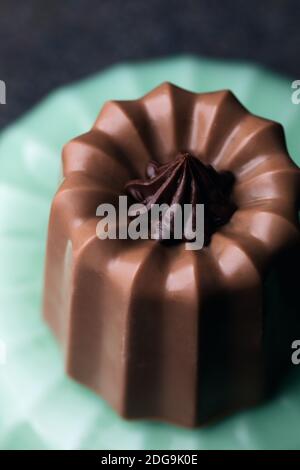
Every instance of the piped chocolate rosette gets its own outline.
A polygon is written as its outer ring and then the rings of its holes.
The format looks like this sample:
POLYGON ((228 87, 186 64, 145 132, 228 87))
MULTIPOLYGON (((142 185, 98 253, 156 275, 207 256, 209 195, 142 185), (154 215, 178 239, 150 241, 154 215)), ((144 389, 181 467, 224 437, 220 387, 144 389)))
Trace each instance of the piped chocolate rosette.
POLYGON ((299 308, 297 278, 293 273, 299 266, 299 171, 287 153, 283 131, 279 124, 250 114, 229 91, 206 93, 192 93, 164 83, 140 99, 131 101, 112 101, 105 104, 92 129, 66 145, 63 154, 64 180, 53 201, 49 225, 44 304, 45 319, 65 348, 67 372, 75 379, 93 389, 108 401, 122 416, 130 418, 153 418, 186 426, 197 426, 233 411, 260 402, 281 378, 289 360, 291 340, 299 336, 299 308), (137 198, 145 200, 159 194, 158 181, 163 185, 169 181, 164 175, 178 166, 182 170, 193 167, 186 198, 192 200, 193 186, 211 207, 207 212, 207 245, 200 251, 187 251, 184 242, 169 246, 157 240, 99 240, 96 234, 97 222, 96 209, 100 203, 116 203, 126 185, 137 198), (221 183, 223 172, 235 176, 228 198, 221 183), (206 187, 212 180, 217 200, 206 187), (177 156, 183 149, 190 157, 177 156), (221 214, 221 223, 216 223, 221 214))
MULTIPOLYGON (((160 205, 166 204, 170 207, 177 205, 183 207, 189 204, 191 208, 191 229, 196 230, 196 210, 197 204, 202 204, 205 208, 203 226, 197 228, 204 231, 204 245, 208 244, 213 233, 221 226, 228 222, 236 207, 230 199, 230 195, 234 179, 233 174, 227 171, 217 173, 211 165, 207 166, 187 152, 181 152, 171 161, 161 165, 155 161, 150 161, 146 168, 146 178, 129 181, 125 187, 127 193, 131 196, 133 200, 142 204, 150 211, 154 204, 160 205)), ((179 240, 175 238, 174 217, 165 221, 163 215, 158 222, 158 239, 165 242, 163 228, 165 223, 168 227, 169 241, 179 240)), ((184 220, 182 220, 181 241, 190 241, 194 238, 185 239, 184 220)))

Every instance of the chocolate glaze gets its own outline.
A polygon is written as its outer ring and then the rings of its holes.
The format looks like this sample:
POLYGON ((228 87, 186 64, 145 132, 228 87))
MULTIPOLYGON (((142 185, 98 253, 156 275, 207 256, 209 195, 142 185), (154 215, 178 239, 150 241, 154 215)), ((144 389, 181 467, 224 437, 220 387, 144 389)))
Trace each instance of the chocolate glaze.
MULTIPOLYGON (((161 165, 155 161, 149 162, 146 168, 146 179, 140 179, 129 181, 125 187, 126 191, 134 200, 143 204, 150 210, 153 204, 162 204, 166 203, 170 206, 177 204, 183 205, 188 204, 192 204, 192 228, 195 229, 196 211, 196 204, 204 204, 205 208, 204 217, 204 245, 208 244, 213 233, 221 226, 227 223, 237 207, 230 200, 230 195, 235 176, 230 172, 224 171, 217 173, 211 165, 205 165, 198 159, 194 157, 188 152, 180 152, 174 160, 161 165)), ((174 224, 170 223, 170 239, 174 240, 174 224)), ((160 223, 159 237, 162 241, 162 220, 160 223)), ((181 241, 186 241, 184 229, 181 241)))
POLYGON ((130 418, 154 418, 187 426, 197 426, 237 409, 259 403, 281 378, 286 365, 290 363, 290 343, 299 337, 299 305, 296 277, 299 273, 299 170, 288 156, 281 125, 255 116, 246 111, 228 90, 198 95, 164 83, 138 101, 113 101, 105 104, 91 131, 73 140, 65 146, 63 153, 64 180, 53 201, 50 217, 45 281, 44 316, 65 350, 67 372, 74 378, 99 393, 123 416, 130 418), (102 202, 116 203, 127 181, 144 177, 146 167, 151 160, 164 164, 172 161, 183 148, 207 165, 212 165, 218 172, 229 171, 234 174, 233 201, 238 208, 227 223, 214 233, 208 246, 199 251, 185 251, 185 242, 168 247, 154 240, 99 240, 96 235, 96 207, 102 202))

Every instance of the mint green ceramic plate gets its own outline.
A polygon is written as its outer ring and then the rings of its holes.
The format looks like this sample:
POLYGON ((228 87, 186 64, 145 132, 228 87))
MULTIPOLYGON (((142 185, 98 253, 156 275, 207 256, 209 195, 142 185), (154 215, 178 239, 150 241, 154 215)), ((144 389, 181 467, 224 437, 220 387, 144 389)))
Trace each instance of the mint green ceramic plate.
POLYGON ((50 203, 59 181, 61 146, 69 139, 88 130, 105 100, 137 98, 163 81, 169 81, 194 91, 209 91, 229 87, 252 112, 280 121, 286 129, 289 150, 294 159, 300 163, 300 107, 291 103, 291 82, 254 66, 184 57, 138 64, 117 66, 81 82, 61 89, 51 94, 28 114, 4 131, 0 137, 0 363, 0 448, 5 449, 139 449, 261 449, 280 448, 300 449, 300 365, 276 399, 256 409, 240 413, 204 430, 186 430, 165 424, 142 422, 127 422, 119 418, 99 397, 64 376, 61 354, 52 336, 41 319, 41 301, 46 230, 50 203))

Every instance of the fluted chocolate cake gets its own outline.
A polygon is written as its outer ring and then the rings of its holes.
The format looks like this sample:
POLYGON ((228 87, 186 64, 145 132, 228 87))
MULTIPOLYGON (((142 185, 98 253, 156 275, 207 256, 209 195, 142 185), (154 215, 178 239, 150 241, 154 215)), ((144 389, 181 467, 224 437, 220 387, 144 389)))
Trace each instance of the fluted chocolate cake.
POLYGON ((127 418, 153 418, 191 427, 201 425, 239 409, 259 403, 279 384, 290 363, 292 341, 300 337, 299 304, 297 293, 300 239, 298 218, 300 177, 298 169, 288 155, 282 128, 279 124, 250 114, 229 91, 194 94, 169 84, 163 84, 140 99, 131 101, 112 101, 105 104, 92 129, 68 143, 63 150, 63 181, 53 201, 49 225, 44 302, 44 317, 65 350, 67 374, 100 394, 118 413, 127 418), (101 203, 117 205, 119 195, 128 195, 132 202, 144 204, 148 211, 153 203, 204 205, 204 242, 202 250, 188 250, 186 238, 167 244, 159 236, 154 239, 99 239, 97 208, 101 203))

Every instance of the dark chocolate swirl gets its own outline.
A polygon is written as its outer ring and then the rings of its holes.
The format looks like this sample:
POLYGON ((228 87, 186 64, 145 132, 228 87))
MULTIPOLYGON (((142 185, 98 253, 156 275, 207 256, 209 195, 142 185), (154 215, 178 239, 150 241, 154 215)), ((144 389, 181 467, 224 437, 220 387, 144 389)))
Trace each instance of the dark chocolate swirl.
MULTIPOLYGON (((145 179, 138 179, 129 181, 125 187, 126 192, 131 196, 134 201, 144 204, 150 211, 152 204, 167 204, 170 206, 174 204, 192 204, 192 213, 193 229, 195 218, 196 204, 204 204, 204 245, 208 244, 213 233, 221 226, 227 223, 232 215, 236 208, 235 204, 231 201, 230 196, 234 180, 233 173, 226 171, 218 173, 211 165, 205 165, 197 158, 186 152, 182 152, 173 160, 165 164, 160 164, 152 160, 147 166, 145 179)), ((171 239, 173 239, 174 233, 171 225, 171 239)), ((182 240, 185 241, 184 234, 182 240)))

